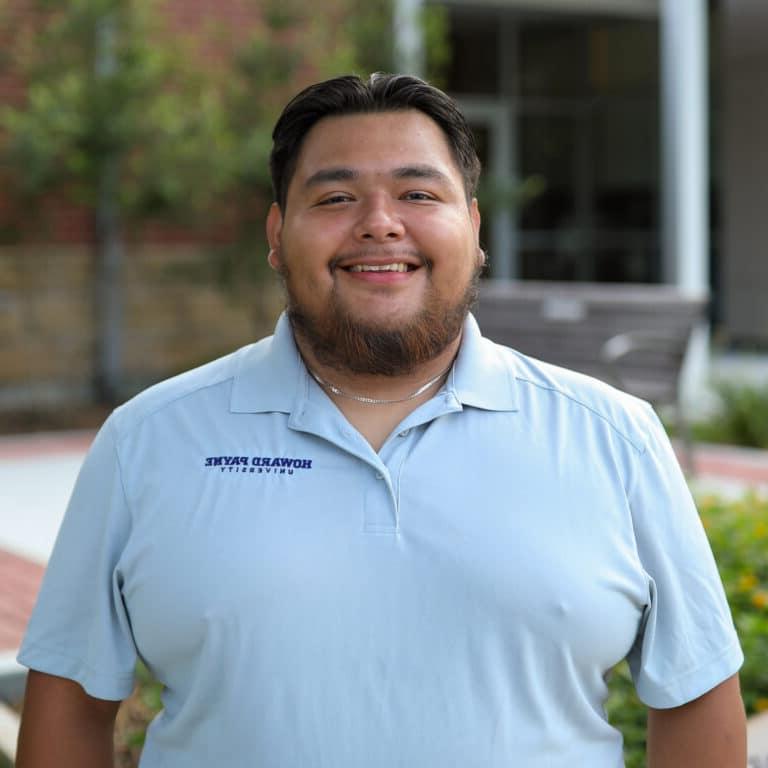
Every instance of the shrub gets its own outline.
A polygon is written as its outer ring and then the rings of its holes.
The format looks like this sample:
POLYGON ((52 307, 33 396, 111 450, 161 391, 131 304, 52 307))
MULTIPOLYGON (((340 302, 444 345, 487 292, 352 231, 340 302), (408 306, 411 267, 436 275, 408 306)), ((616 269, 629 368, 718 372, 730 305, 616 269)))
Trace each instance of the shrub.
POLYGON ((700 502, 701 515, 714 552, 745 655, 745 662, 741 672, 742 691, 747 713, 751 714, 768 709, 768 500, 751 494, 738 501, 727 504, 714 498, 704 499, 700 502))
POLYGON ((714 386, 719 402, 718 410, 710 419, 693 425, 693 432, 695 439, 706 442, 725 443, 768 449, 768 386, 759 386, 736 383, 722 382, 714 386))

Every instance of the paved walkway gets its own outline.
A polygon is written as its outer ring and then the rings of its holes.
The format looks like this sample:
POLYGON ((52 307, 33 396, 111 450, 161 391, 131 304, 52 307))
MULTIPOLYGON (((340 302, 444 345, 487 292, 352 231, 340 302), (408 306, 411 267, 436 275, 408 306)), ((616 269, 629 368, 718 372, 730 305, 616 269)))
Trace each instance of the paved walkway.
POLYGON ((45 565, 47 561, 82 459, 93 438, 93 432, 64 432, 14 436, 0 436, 0 678, 18 673, 15 655, 40 585, 45 565))
MULTIPOLYGON (((93 438, 93 432, 64 432, 17 436, 0 436, 0 603, 0 675, 11 666, 31 608, 69 496, 82 459, 93 438)), ((728 497, 742 494, 746 488, 753 488, 759 493, 768 495, 768 452, 721 446, 698 446, 695 455, 697 474, 692 484, 695 491, 716 493, 728 497)))

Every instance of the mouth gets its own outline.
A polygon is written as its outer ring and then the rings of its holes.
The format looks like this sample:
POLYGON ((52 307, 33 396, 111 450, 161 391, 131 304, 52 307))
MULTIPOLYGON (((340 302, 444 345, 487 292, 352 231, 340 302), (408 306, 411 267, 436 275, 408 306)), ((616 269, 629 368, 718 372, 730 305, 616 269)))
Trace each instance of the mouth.
POLYGON ((418 254, 402 251, 398 253, 359 253, 353 256, 342 257, 331 263, 331 271, 337 268, 351 274, 362 275, 362 274, 379 275, 383 278, 387 275, 401 275, 414 272, 425 265, 424 261, 418 254))
POLYGON ((385 264, 355 264, 342 268, 347 271, 355 273, 368 272, 388 272, 403 273, 413 271, 419 267, 415 265, 402 262, 396 262, 385 264))

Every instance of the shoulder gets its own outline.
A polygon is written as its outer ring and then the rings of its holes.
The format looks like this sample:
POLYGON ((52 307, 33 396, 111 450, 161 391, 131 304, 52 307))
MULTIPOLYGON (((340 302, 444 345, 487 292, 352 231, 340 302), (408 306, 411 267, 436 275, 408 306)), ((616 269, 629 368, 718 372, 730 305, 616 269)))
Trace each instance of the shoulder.
POLYGON ((509 348, 487 341, 495 347, 495 353, 508 369, 514 381, 521 410, 538 415, 544 419, 562 418, 572 420, 575 428, 578 423, 587 423, 596 427, 609 430, 639 453, 644 452, 658 426, 658 418, 649 403, 616 388, 596 378, 528 356, 509 348))
POLYGON ((118 442, 149 420, 162 417, 170 411, 189 410, 194 411, 209 404, 228 408, 232 384, 244 365, 257 365, 265 357, 271 336, 217 359, 162 381, 144 390, 116 409, 109 420, 118 442))

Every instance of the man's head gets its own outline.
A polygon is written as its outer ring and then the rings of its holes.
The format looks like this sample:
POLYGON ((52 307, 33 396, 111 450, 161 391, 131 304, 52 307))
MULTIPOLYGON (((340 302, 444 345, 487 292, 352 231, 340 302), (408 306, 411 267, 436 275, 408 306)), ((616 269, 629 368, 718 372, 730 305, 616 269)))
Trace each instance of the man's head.
POLYGON ((300 347, 320 364, 351 373, 395 376, 412 372, 456 346, 464 319, 476 296, 477 279, 485 259, 479 243, 480 218, 473 192, 480 171, 472 137, 462 116, 447 96, 413 77, 377 75, 366 84, 357 77, 339 78, 310 87, 290 102, 276 126, 272 165, 277 200, 268 214, 269 263, 283 278, 288 300, 287 312, 300 347))
POLYGON ((440 90, 415 77, 407 75, 374 73, 366 81, 355 75, 342 76, 312 85, 300 92, 287 104, 274 128, 270 167, 274 197, 281 210, 285 211, 288 187, 294 174, 297 160, 305 137, 317 122, 326 117, 383 112, 414 110, 422 112, 437 124, 445 136, 463 180, 467 201, 475 196, 480 170, 473 134, 454 101, 440 90))

